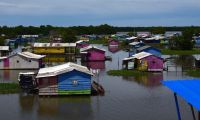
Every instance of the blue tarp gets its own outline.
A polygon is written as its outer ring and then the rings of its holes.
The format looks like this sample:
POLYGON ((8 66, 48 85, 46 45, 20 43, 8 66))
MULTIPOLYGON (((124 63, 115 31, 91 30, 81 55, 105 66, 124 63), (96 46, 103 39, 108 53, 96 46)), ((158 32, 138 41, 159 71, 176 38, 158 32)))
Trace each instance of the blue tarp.
POLYGON ((175 93, 180 96, 182 97, 189 103, 193 106, 199 111, 200 111, 200 79, 198 80, 177 80, 163 81, 162 83, 170 89, 175 93))

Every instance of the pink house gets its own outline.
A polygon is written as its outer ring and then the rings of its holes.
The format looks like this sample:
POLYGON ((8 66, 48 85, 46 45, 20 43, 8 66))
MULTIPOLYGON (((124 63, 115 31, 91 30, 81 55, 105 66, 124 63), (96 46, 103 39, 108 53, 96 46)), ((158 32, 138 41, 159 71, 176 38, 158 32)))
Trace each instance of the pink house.
POLYGON ((83 61, 105 61, 105 52, 107 52, 103 49, 98 48, 94 46, 89 46, 85 48, 82 48, 80 51, 82 58, 83 61))
POLYGON ((111 46, 119 46, 119 41, 111 39, 111 40, 108 41, 110 47, 111 46))
POLYGON ((113 53, 115 53, 119 51, 121 49, 117 46, 108 46, 108 50, 113 53))
POLYGON ((132 56, 134 59, 135 57, 135 65, 137 66, 135 66, 138 70, 147 71, 163 71, 163 67, 164 61, 162 58, 157 56, 150 53, 145 52, 141 52, 139 53, 138 53, 132 56))
POLYGON ((128 66, 130 62, 132 62, 131 67, 138 70, 143 71, 153 71, 151 72, 155 71, 156 72, 163 71, 164 60, 160 57, 157 56, 150 53, 145 52, 141 52, 139 53, 138 53, 132 56, 133 57, 125 58, 123 61, 125 65, 126 63, 126 68, 128 68, 131 66, 128 66))
POLYGON ((84 48, 89 46, 89 44, 85 41, 79 40, 81 41, 77 41, 76 43, 76 47, 79 48, 84 48))

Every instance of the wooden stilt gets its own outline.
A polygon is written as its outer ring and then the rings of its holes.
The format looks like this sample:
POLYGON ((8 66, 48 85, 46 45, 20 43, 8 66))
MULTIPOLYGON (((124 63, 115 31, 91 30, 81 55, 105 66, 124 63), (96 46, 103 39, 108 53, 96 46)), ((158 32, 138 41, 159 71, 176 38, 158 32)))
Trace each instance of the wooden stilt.
POLYGON ((198 111, 198 120, 200 120, 200 111, 198 111))
POLYGON ((193 120, 197 120, 196 119, 193 106, 190 104, 189 104, 191 108, 193 119, 193 120))
POLYGON ((181 114, 180 113, 178 101, 176 93, 174 93, 175 102, 177 111, 178 116, 178 120, 181 120, 181 114))

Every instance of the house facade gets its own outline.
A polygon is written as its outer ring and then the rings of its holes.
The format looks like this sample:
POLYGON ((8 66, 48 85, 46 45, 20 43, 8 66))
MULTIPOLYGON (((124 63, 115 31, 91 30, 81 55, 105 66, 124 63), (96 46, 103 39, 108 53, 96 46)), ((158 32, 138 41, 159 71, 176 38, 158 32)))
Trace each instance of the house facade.
POLYGON ((7 57, 1 57, 0 60, 0 69, 38 69, 42 67, 43 65, 42 58, 46 56, 42 55, 39 55, 28 52, 21 52, 23 53, 18 53, 11 55, 7 57))
POLYGON ((109 48, 110 47, 119 46, 119 41, 112 39, 108 41, 109 48))
POLYGON ((132 56, 133 57, 125 58, 123 61, 123 63, 126 69, 136 69, 142 71, 150 71, 154 72, 153 71, 157 72, 159 71, 163 71, 163 67, 164 61, 163 59, 155 55, 145 52, 141 52, 139 53, 138 53, 132 56))
POLYGON ((107 52, 103 49, 98 48, 94 46, 89 46, 85 48, 82 48, 80 51, 82 58, 83 61, 105 61, 105 52, 107 52))
POLYGON ((76 42, 76 47, 79 48, 84 48, 89 46, 88 42, 86 41, 84 41, 80 40, 76 42))
POLYGON ((91 76, 93 75, 86 67, 72 63, 67 63, 65 64, 47 68, 44 68, 40 69, 36 78, 38 83, 39 91, 39 95, 78 95, 76 94, 83 95, 90 95, 91 93, 91 76))
POLYGON ((37 54, 75 54, 76 52, 76 43, 34 43, 33 48, 33 52, 37 54))
POLYGON ((0 46, 0 54, 1 58, 3 56, 8 56, 10 51, 9 48, 9 46, 0 46))

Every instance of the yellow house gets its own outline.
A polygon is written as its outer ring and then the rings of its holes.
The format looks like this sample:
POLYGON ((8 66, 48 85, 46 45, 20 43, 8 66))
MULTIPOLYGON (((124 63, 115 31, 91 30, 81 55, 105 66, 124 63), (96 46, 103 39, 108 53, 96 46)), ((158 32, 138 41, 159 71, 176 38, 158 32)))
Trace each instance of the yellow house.
POLYGON ((75 54, 76 50, 76 43, 34 43, 33 48, 33 52, 39 54, 75 54))

